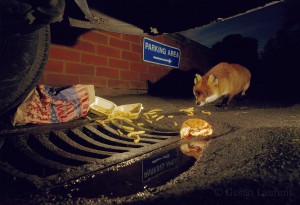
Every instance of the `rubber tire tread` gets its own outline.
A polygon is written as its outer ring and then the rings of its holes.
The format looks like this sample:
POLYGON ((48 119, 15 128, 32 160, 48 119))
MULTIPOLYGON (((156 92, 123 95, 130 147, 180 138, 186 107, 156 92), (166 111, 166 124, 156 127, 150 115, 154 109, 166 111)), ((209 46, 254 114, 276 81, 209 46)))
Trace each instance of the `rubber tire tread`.
POLYGON ((17 107, 27 96, 37 84, 44 70, 46 62, 47 62, 50 45, 50 26, 48 25, 29 33, 21 34, 0 38, 0 115, 5 113, 17 107))

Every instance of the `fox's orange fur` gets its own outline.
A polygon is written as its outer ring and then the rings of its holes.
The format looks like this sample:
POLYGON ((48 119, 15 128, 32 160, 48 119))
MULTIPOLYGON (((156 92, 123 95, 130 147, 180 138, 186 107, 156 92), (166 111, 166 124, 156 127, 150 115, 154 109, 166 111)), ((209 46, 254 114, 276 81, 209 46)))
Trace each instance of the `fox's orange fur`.
POLYGON ((233 97, 234 96, 240 93, 245 96, 245 92, 250 86, 251 75, 250 71, 244 67, 238 64, 230 64, 225 62, 221 62, 215 66, 210 70, 202 77, 196 73, 193 90, 195 96, 197 105, 201 106, 207 103, 212 102, 223 96, 225 97, 222 103, 222 108, 226 108, 233 97))

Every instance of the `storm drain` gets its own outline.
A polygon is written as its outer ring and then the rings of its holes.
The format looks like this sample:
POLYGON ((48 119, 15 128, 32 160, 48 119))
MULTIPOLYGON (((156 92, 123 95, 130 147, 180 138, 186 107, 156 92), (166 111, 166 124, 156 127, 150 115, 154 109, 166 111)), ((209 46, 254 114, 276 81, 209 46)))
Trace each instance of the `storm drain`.
MULTIPOLYGON (((170 169, 178 165, 178 152, 175 147, 162 153, 157 151, 168 145, 176 144, 179 140, 178 133, 159 132, 147 130, 145 134, 142 134, 139 143, 134 143, 133 140, 125 136, 121 136, 116 130, 123 126, 123 121, 117 121, 114 124, 110 123, 103 125, 96 123, 89 123, 69 129, 41 130, 31 129, 23 131, 22 129, 17 132, 8 132, 0 134, 0 191, 4 191, 8 192, 18 190, 28 191, 33 190, 57 190, 62 192, 62 187, 74 186, 75 182, 81 181, 83 191, 85 180, 89 187, 93 181, 95 186, 107 183, 112 184, 110 180, 114 179, 119 168, 126 167, 131 163, 139 169, 125 168, 119 173, 126 176, 120 176, 120 183, 129 183, 123 179, 128 178, 128 172, 134 172, 131 170, 139 170, 138 173, 132 175, 133 181, 149 181, 153 169, 145 167, 146 159, 141 163, 135 163, 135 158, 144 155, 144 158, 151 156, 151 153, 156 154, 157 161, 161 160, 170 165, 170 169), (144 169, 147 176, 144 176, 141 169, 144 169), (174 165, 171 164, 173 159, 174 165), (98 175, 102 177, 94 177, 98 175)), ((159 167, 153 171, 159 173, 159 167)))

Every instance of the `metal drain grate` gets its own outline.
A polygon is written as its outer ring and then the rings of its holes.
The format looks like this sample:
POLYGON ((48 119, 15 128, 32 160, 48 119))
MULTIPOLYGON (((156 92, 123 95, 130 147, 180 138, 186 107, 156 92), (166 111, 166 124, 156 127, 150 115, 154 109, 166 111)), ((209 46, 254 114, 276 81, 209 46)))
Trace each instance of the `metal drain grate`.
POLYGON ((141 135, 141 139, 139 143, 134 143, 133 140, 119 135, 116 129, 122 125, 123 121, 117 121, 114 124, 110 123, 104 126, 96 123, 90 123, 72 128, 53 130, 49 129, 35 130, 34 128, 30 129, 7 132, 0 133, 0 179, 1 181, 0 190, 21 189, 27 190, 32 189, 37 189, 41 190, 50 189, 69 180, 109 167, 175 142, 179 141, 178 133, 166 133, 147 130, 146 133, 141 135))

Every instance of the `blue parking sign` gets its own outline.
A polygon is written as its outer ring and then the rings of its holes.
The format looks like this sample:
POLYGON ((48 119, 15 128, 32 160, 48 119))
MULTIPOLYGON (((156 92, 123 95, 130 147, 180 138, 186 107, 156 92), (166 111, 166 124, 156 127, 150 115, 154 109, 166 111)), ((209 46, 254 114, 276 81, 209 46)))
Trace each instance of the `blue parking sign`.
POLYGON ((163 65, 176 68, 179 68, 180 58, 180 49, 169 46, 153 40, 148 38, 144 38, 143 47, 143 61, 163 65))

